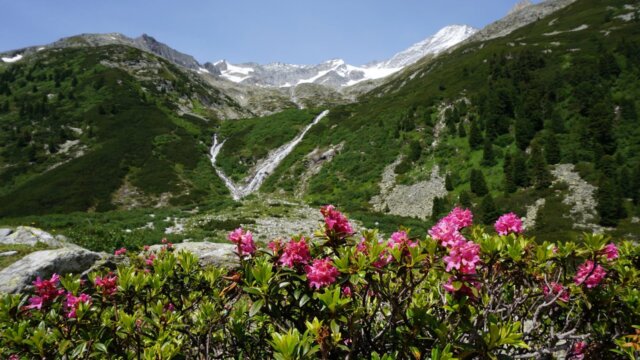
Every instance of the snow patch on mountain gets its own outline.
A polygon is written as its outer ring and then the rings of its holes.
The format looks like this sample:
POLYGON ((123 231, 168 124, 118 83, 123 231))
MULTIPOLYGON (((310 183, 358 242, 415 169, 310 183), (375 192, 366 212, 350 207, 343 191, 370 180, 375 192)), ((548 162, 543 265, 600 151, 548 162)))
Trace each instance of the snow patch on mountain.
POLYGON ((22 54, 18 54, 12 57, 3 57, 1 58, 3 62, 12 63, 21 60, 23 56, 22 54))
POLYGON ((366 65, 356 66, 348 64, 343 59, 332 59, 316 65, 307 65, 287 64, 279 62, 263 65, 253 63, 237 64, 232 64, 225 60, 220 60, 212 65, 221 72, 221 77, 236 83, 269 87, 294 87, 301 84, 315 83, 334 88, 349 86, 365 81, 378 79, 386 77, 396 72, 428 55, 436 55, 448 49, 473 35, 477 30, 465 25, 452 25, 442 29, 432 36, 415 44, 385 61, 375 62, 366 65))

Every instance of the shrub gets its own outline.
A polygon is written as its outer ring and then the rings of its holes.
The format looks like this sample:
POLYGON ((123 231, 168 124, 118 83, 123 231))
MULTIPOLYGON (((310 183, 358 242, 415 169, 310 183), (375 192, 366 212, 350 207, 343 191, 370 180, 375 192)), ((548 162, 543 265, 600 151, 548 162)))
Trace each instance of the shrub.
POLYGON ((89 274, 84 280, 70 275, 35 281, 34 294, 4 295, 0 301, 0 356, 10 358, 76 358, 80 357, 160 359, 179 358, 265 358, 288 359, 323 358, 385 358, 448 359, 549 358, 562 351, 570 358, 604 358, 619 355, 638 356, 638 338, 634 325, 640 324, 640 297, 638 269, 639 248, 630 242, 612 243, 603 235, 584 235, 583 243, 537 243, 523 236, 520 220, 512 214, 502 217, 495 226, 502 236, 471 224, 473 216, 469 210, 455 209, 435 225, 425 239, 412 238, 408 229, 400 229, 385 240, 376 229, 355 233, 345 216, 331 206, 321 209, 326 221, 312 238, 297 236, 288 241, 274 240, 264 248, 257 248, 250 233, 236 228, 228 238, 238 246, 238 266, 234 268, 201 267, 192 253, 175 252, 168 242, 160 252, 120 255, 125 261, 112 273, 89 274))

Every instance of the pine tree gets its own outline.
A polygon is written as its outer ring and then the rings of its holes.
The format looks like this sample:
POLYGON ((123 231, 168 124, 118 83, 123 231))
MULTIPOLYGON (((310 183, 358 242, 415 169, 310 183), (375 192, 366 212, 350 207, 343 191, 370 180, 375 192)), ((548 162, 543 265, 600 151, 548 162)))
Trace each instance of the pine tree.
POLYGON ((461 121, 458 125, 458 136, 461 138, 463 138, 467 136, 464 124, 464 121, 461 121))
POLYGON ((516 143, 519 149, 524 150, 528 147, 535 134, 534 128, 528 119, 518 116, 515 123, 515 135, 516 143))
POLYGON ((437 221, 445 211, 446 204, 446 200, 445 198, 435 197, 433 200, 431 217, 433 221, 437 221))
POLYGON ((445 187, 447 191, 453 191, 454 189, 454 187, 451 175, 450 173, 447 173, 445 179, 445 187))
POLYGON ((529 174, 527 166, 527 156, 523 151, 517 150, 513 157, 513 175, 514 181, 516 186, 521 187, 528 187, 530 182, 529 178, 529 174))
POLYGON ((635 205, 640 205, 640 162, 638 162, 632 172, 631 181, 630 180, 631 193, 631 197, 635 205))
POLYGON ((471 208, 472 206, 472 202, 471 195, 465 190, 466 191, 462 191, 459 196, 459 204, 463 207, 467 208, 471 208))
POLYGON ((554 132, 550 132, 547 136, 546 139, 544 151, 545 157, 546 162, 551 165, 559 163, 561 159, 561 152, 559 143, 556 135, 554 132))
POLYGON ((471 191, 475 194, 479 196, 483 196, 487 194, 488 190, 484 176, 481 170, 476 169, 472 169, 470 175, 470 183, 471 191))
POLYGON ((481 220, 484 224, 488 225, 494 222, 499 217, 499 213, 497 208, 491 195, 487 194, 482 200, 480 207, 481 220))
POLYGON ((419 160, 420 157, 422 152, 422 148, 420 142, 416 141, 411 141, 413 142, 410 142, 408 158, 410 162, 414 162, 418 160, 419 160))
POLYGON ((544 189, 550 186, 552 181, 552 177, 547 164, 543 156, 542 149, 538 143, 534 142, 532 146, 531 153, 530 162, 531 176, 533 180, 536 189, 544 189))
POLYGON ((477 121, 472 121, 471 123, 470 134, 468 139, 470 147, 474 150, 479 149, 482 145, 484 141, 483 138, 482 133, 478 126, 477 121))
POLYGON ((620 196, 612 181, 607 176, 603 175, 599 179, 598 189, 596 193, 597 203, 596 209, 600 218, 599 223, 604 226, 613 226, 617 225, 619 219, 624 218, 626 215, 620 196))
POLYGON ((493 151, 493 146, 491 142, 488 138, 485 138, 483 149, 483 156, 481 164, 484 166, 493 166, 495 163, 495 155, 493 151))
POLYGON ((510 193, 514 193, 517 189, 517 187, 514 178, 514 170, 513 157, 511 153, 507 153, 503 164, 504 182, 504 189, 505 193, 509 194, 510 193))

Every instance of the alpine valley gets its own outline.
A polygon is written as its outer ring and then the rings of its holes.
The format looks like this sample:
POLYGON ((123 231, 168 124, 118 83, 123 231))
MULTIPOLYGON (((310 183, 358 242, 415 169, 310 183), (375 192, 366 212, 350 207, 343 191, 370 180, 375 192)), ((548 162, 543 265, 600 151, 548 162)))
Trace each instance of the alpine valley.
POLYGON ((317 228, 322 217, 312 208, 331 203, 345 211, 359 226, 391 233, 401 224, 421 236, 456 204, 473 209, 478 223, 491 224, 505 211, 513 211, 524 219, 526 233, 540 240, 577 240, 583 232, 601 232, 623 239, 640 240, 640 123, 637 109, 640 97, 640 7, 634 0, 548 0, 535 4, 524 2, 503 18, 480 30, 462 25, 451 25, 385 60, 356 65, 335 58, 316 65, 233 63, 223 60, 202 63, 146 34, 134 39, 120 34, 83 34, 61 39, 51 44, 0 52, 0 227, 32 226, 63 236, 87 249, 110 252, 123 246, 133 248, 161 241, 222 241, 227 232, 241 225, 268 239, 317 228))

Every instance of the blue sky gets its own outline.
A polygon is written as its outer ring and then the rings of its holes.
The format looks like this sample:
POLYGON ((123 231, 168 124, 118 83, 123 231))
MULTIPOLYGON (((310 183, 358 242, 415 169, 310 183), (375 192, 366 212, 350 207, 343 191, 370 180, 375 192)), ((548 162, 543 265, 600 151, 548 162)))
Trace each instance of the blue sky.
POLYGON ((61 37, 82 33, 117 32, 133 37, 146 33, 180 51, 193 55, 201 62, 218 60, 223 58, 235 63, 251 61, 262 63, 277 61, 302 64, 311 64, 340 57, 353 64, 363 64, 373 60, 385 59, 434 33, 439 29, 449 24, 466 24, 479 28, 505 15, 517 0, 266 0, 201 0, 105 0, 101 1, 45 0, 0 0, 0 51, 49 43, 61 37))

